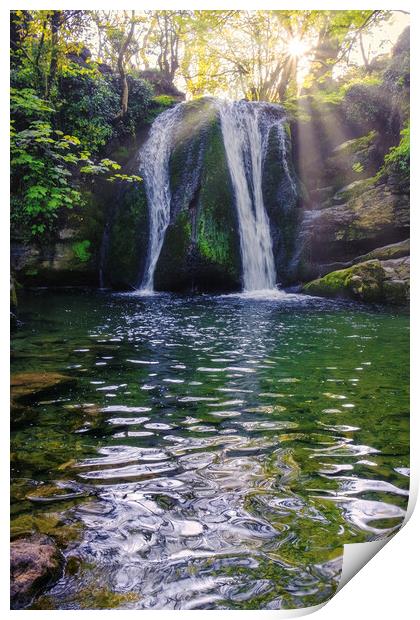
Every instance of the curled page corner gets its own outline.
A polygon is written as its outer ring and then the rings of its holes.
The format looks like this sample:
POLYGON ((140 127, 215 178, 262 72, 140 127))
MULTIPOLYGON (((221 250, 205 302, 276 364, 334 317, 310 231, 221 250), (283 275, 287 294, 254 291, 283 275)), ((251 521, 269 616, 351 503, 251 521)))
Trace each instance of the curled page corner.
MULTIPOLYGON (((343 560, 341 577, 339 583, 336 593, 340 591, 378 552, 395 536, 398 535, 399 530, 394 534, 379 540, 361 543, 345 544, 343 547, 343 560)), ((411 478, 409 495, 405 518, 400 529, 405 526, 412 514, 417 501, 418 489, 418 481, 416 476, 416 479, 411 478)))
POLYGON ((346 544, 343 547, 343 560, 341 577, 338 586, 336 593, 338 592, 380 551, 392 537, 388 537, 376 541, 346 544))

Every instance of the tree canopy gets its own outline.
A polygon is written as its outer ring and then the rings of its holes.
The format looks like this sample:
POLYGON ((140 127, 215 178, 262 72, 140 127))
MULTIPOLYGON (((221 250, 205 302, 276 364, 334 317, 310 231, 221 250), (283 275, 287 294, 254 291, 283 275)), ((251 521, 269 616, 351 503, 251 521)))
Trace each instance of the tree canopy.
POLYGON ((53 230, 61 210, 84 204, 80 188, 81 179, 87 175, 102 175, 112 181, 138 182, 139 176, 118 174, 119 164, 110 159, 104 149, 113 139, 135 132, 140 122, 147 122, 178 97, 193 98, 206 95, 280 103, 293 106, 299 95, 312 90, 323 91, 331 98, 330 86, 336 76, 354 70, 352 58, 356 50, 359 54, 361 71, 369 78, 375 59, 365 42, 372 31, 393 14, 389 11, 369 10, 306 11, 170 10, 145 11, 65 10, 19 10, 11 12, 12 176, 12 220, 28 236, 46 235, 53 230))

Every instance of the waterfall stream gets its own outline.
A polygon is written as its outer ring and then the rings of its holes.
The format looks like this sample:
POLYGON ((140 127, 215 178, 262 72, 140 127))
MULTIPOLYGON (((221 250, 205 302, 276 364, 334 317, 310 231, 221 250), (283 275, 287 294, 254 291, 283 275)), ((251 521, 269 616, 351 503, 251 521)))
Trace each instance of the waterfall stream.
POLYGON ((251 291, 275 288, 276 276, 269 220, 264 206, 262 190, 262 175, 263 157, 267 131, 261 131, 267 128, 259 122, 259 104, 241 101, 239 102, 223 102, 220 106, 221 121, 223 137, 229 169, 234 189, 238 216, 242 262, 244 291, 251 291))
POLYGON ((156 266, 162 247, 166 230, 170 220, 170 199, 169 162, 172 144, 172 134, 177 122, 182 116, 182 110, 183 104, 179 104, 159 115, 152 125, 150 135, 140 153, 140 170, 144 180, 149 210, 150 225, 149 230, 149 246, 146 266, 140 288, 143 292, 153 292, 153 279, 156 266))
MULTIPOLYGON (((263 170, 271 130, 274 129, 283 169, 279 174, 285 174, 292 191, 296 189, 287 164, 287 144, 283 116, 278 114, 279 108, 266 103, 242 101, 236 102, 215 100, 220 119, 225 151, 236 202, 242 263, 243 292, 267 290, 276 290, 276 271, 269 220, 263 200, 263 170)), ((171 200, 169 162, 174 140, 174 131, 183 118, 183 104, 179 104, 173 108, 159 115, 152 125, 150 136, 140 151, 141 173, 144 179, 149 209, 150 226, 148 254, 140 291, 153 292, 154 273, 164 240, 166 230, 170 222, 171 200)))

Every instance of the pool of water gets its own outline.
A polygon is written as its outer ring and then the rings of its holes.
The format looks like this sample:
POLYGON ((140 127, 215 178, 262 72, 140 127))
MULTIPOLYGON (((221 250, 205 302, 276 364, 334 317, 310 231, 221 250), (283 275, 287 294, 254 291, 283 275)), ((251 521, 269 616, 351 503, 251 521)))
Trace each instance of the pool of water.
POLYGON ((62 579, 33 605, 38 608, 241 609, 293 608, 318 604, 333 595, 340 576, 343 544, 373 540, 391 535, 400 525, 405 515, 409 487, 408 317, 397 313, 295 295, 271 298, 155 295, 143 297, 89 291, 56 293, 41 291, 29 294, 21 301, 21 325, 12 340, 12 372, 59 372, 73 379, 47 395, 30 396, 24 414, 12 428, 12 525, 18 533, 33 527, 55 536, 69 562, 62 579))

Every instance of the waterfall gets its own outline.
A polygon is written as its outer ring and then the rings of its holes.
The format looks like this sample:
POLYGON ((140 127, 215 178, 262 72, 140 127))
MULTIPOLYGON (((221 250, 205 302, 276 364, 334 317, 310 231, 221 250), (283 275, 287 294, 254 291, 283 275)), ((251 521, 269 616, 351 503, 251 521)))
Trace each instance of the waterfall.
POLYGON ((144 292, 153 292, 153 279, 156 266, 162 247, 166 230, 170 221, 170 204, 171 200, 169 174, 169 162, 172 144, 172 135, 178 119, 182 117, 183 104, 181 103, 159 115, 154 122, 147 140, 140 152, 140 172, 143 176, 148 203, 150 224, 149 229, 149 244, 147 260, 143 278, 139 288, 144 292))
MULTIPOLYGON (((218 111, 226 157, 235 197, 241 251, 243 291, 276 290, 276 272, 269 218, 264 204, 263 191, 263 171, 271 137, 274 137, 276 156, 280 161, 279 174, 283 174, 291 193, 296 196, 296 186, 289 168, 287 158, 288 141, 285 129, 285 118, 280 107, 265 103, 242 101, 236 102, 213 100, 213 104, 218 111)), ((171 216, 171 195, 169 166, 172 149, 177 137, 177 132, 183 124, 185 104, 181 103, 158 116, 152 126, 149 137, 140 151, 140 172, 144 180, 149 212, 149 243, 145 271, 138 289, 145 292, 152 292, 155 271, 171 216)), ((183 199, 190 195, 190 189, 199 185, 196 176, 201 174, 201 168, 195 164, 195 168, 187 171, 186 177, 194 177, 194 183, 184 183, 182 190, 183 199)), ((189 127, 189 131, 197 131, 197 126, 189 127)), ((281 208, 288 209, 290 204, 284 204, 281 208)))
MULTIPOLYGON (((252 291, 276 288, 276 275, 269 221, 264 205, 262 189, 263 160, 268 144, 268 138, 271 127, 276 126, 284 141, 284 129, 278 118, 271 118, 269 114, 265 114, 266 108, 264 104, 244 101, 236 102, 225 101, 220 103, 221 124, 228 165, 234 190, 238 217, 242 262, 244 291, 252 291)), ((282 144, 282 151, 286 148, 282 144)))

